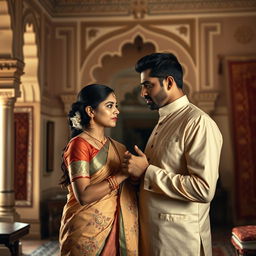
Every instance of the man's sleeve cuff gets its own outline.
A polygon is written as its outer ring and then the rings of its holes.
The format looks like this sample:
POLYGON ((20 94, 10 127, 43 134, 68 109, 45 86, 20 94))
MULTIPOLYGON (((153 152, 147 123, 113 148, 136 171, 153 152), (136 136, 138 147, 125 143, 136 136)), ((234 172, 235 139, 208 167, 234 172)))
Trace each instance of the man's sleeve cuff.
POLYGON ((155 176, 156 174, 159 169, 160 168, 153 165, 149 165, 145 173, 144 180, 144 189, 149 191, 153 191, 153 187, 155 181, 156 183, 155 176))

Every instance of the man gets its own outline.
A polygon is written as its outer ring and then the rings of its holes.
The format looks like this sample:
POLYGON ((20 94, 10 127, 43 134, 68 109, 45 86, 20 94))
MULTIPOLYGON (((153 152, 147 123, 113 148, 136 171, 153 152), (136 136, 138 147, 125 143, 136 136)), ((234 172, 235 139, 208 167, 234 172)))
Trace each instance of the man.
POLYGON ((135 145, 135 150, 139 156, 126 152, 122 166, 136 179, 141 178, 140 193, 140 243, 140 256, 165 256, 196 256, 203 255, 212 256, 211 237, 209 215, 210 203, 214 195, 218 176, 218 170, 222 141, 222 136, 215 122, 204 112, 189 102, 182 90, 183 82, 183 74, 181 65, 173 54, 165 53, 155 53, 141 58, 136 65, 136 70, 141 76, 141 96, 144 97, 151 110, 159 110, 159 120, 149 139, 144 153, 135 145))

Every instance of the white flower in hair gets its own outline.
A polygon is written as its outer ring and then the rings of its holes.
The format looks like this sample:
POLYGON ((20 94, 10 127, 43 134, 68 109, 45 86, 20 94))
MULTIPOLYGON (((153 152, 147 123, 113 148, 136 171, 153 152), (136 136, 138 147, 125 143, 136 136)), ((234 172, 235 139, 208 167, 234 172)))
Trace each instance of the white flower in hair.
POLYGON ((80 130, 82 129, 81 120, 81 116, 79 112, 77 112, 79 111, 75 112, 75 116, 71 117, 70 118, 70 119, 72 123, 72 127, 74 127, 76 129, 80 130))

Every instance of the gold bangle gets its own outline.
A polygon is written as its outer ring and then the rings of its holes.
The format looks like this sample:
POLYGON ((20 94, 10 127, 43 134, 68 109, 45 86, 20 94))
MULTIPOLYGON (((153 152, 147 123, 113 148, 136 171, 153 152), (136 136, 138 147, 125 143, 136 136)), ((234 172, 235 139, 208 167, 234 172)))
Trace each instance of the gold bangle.
POLYGON ((119 187, 119 185, 117 181, 115 176, 112 176, 112 179, 115 189, 118 189, 119 187))
POLYGON ((108 183, 109 181, 109 186, 111 191, 115 190, 115 185, 114 187, 112 176, 109 176, 107 179, 108 183))
POLYGON ((118 189, 119 186, 117 182, 115 177, 113 176, 109 176, 106 180, 108 181, 109 185, 111 191, 118 189))
POLYGON ((113 190, 113 186, 111 181, 111 177, 109 177, 105 180, 108 182, 110 190, 112 191, 113 190))

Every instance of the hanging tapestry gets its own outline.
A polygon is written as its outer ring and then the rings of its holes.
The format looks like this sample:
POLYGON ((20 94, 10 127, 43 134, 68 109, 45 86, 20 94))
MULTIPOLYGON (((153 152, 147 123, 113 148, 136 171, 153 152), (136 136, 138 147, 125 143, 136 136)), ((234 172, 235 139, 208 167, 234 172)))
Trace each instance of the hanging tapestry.
POLYGON ((14 160, 14 180, 15 202, 15 206, 32 206, 32 117, 33 111, 32 107, 15 107, 14 112, 14 160))
POLYGON ((235 182, 237 218, 240 220, 251 218, 255 220, 256 216, 256 157, 256 106, 255 102, 256 96, 256 58, 249 60, 242 59, 240 60, 229 60, 228 64, 230 87, 230 94, 232 117, 231 126, 233 130, 233 140, 235 159, 235 182))

